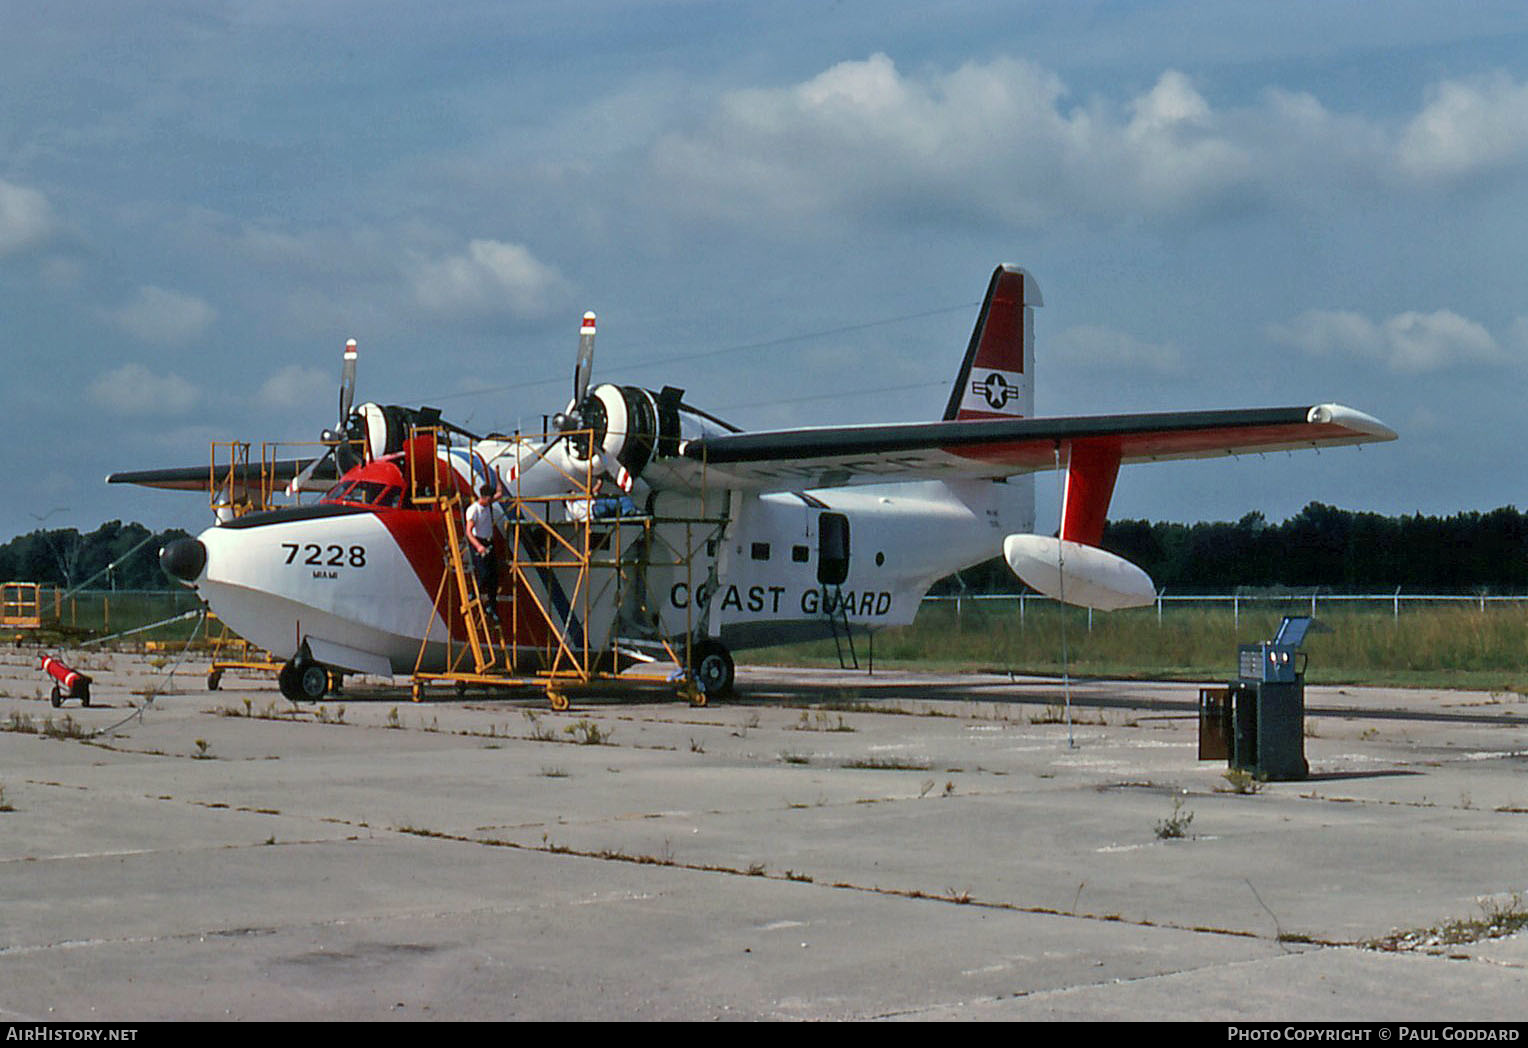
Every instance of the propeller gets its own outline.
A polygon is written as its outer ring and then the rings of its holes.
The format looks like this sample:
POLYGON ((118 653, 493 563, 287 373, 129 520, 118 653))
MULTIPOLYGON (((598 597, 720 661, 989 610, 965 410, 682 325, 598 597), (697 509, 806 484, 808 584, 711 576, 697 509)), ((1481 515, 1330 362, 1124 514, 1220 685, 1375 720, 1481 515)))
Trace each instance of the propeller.
POLYGON ((584 416, 589 387, 592 377, 596 327, 596 315, 592 312, 585 312, 580 329, 579 345, 573 378, 573 396, 568 409, 554 416, 553 422, 560 433, 586 428, 584 416))
MULTIPOLYGON (((582 433, 575 436, 576 431, 600 428, 604 420, 604 409, 599 400, 589 395, 592 378, 596 333, 596 314, 590 310, 583 315, 579 333, 579 343, 573 378, 572 400, 565 410, 556 414, 551 421, 558 435, 537 451, 531 460, 517 465, 511 473, 512 480, 517 476, 523 476, 549 455, 558 444, 566 439, 568 450, 575 459, 588 462, 593 456, 592 468, 596 476, 605 473, 605 466, 590 434, 582 433)), ((623 487, 629 487, 629 480, 623 487)))
POLYGON ((582 404, 587 394, 592 375, 596 328, 596 316, 591 310, 583 315, 580 333, 578 354, 574 375, 573 401, 576 407, 582 404))
POLYGON ((343 428, 348 422, 353 402, 356 380, 357 354, 357 344, 354 338, 347 340, 344 350, 339 398, 339 425, 343 428))
POLYGON ((342 474, 361 461, 350 443, 352 423, 351 414, 355 391, 358 350, 356 339, 347 340, 344 349, 339 394, 339 414, 336 428, 322 430, 321 439, 332 446, 323 454, 314 460, 291 481, 287 488, 287 495, 294 495, 301 491, 322 463, 333 457, 338 473, 342 474))

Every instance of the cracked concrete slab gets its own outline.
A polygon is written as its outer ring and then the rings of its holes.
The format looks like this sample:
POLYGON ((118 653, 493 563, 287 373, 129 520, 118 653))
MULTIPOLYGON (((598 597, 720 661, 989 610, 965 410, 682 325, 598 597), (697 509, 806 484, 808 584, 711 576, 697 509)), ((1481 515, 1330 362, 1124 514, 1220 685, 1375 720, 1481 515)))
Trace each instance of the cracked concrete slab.
POLYGON ((557 714, 528 694, 411 704, 405 689, 361 681, 340 698, 294 712, 268 681, 226 679, 210 693, 194 667, 135 717, 163 672, 144 656, 87 654, 97 705, 51 710, 30 652, 4 651, 0 665, 0 835, 0 1013, 9 1019, 939 1018, 1523 1019, 1528 960, 1519 936, 1392 954, 1363 946, 1393 932, 1479 916, 1482 897, 1513 907, 1528 824, 1528 724, 1519 705, 1481 694, 1376 689, 1311 689, 1310 779, 1233 793, 1220 763, 1196 760, 1195 685, 1090 681, 1072 687, 1073 725, 1056 718, 1057 682, 1024 678, 741 669, 739 700, 709 708, 600 695, 557 714), (53 738, 64 714, 95 738, 53 738), (1158 837, 1176 807, 1185 836, 1158 837))

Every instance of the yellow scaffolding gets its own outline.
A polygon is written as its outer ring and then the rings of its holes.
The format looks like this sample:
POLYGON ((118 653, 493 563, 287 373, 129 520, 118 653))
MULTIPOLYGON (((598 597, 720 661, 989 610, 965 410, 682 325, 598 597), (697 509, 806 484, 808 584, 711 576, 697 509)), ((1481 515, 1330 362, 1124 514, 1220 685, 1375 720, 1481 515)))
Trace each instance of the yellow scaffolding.
POLYGON ((41 585, 34 582, 9 582, 0 587, 0 627, 31 629, 40 628, 42 623, 41 602, 41 585))
POLYGON ((207 675, 207 686, 209 690, 218 690, 223 674, 230 670, 275 674, 279 673, 284 662, 235 633, 210 610, 206 614, 206 631, 212 647, 210 666, 207 675))
MULTIPOLYGON (((207 492, 211 509, 217 515, 237 518, 247 513, 278 508, 277 496, 285 494, 291 478, 283 478, 278 468, 284 452, 305 464, 324 456, 343 442, 262 442, 256 470, 251 468, 252 443, 244 441, 215 441, 211 443, 207 492)), ((300 502, 301 491, 292 493, 293 502, 300 502)), ((356 444, 355 449, 359 455, 362 448, 356 444)))
MULTIPOLYGON (((675 676, 620 672, 619 625, 631 575, 639 577, 652 562, 653 551, 667 547, 674 559, 660 562, 683 570, 693 593, 692 565, 696 528, 715 538, 726 522, 723 518, 631 516, 599 521, 593 511, 602 480, 593 473, 592 457, 577 474, 560 469, 568 488, 554 495, 526 495, 517 489, 505 499, 508 528, 508 591, 495 602, 509 604, 508 615, 492 623, 463 549, 466 500, 443 478, 438 449, 449 448, 450 433, 438 427, 419 427, 413 434, 433 440, 435 471, 426 477, 419 470, 421 455, 409 456, 411 497, 416 506, 433 506, 443 517, 445 567, 412 676, 412 698, 421 702, 428 683, 452 683, 460 694, 468 685, 540 687, 555 710, 567 709, 569 691, 611 682, 670 686, 694 705, 705 705, 706 697, 686 671, 675 676), (444 669, 423 670, 435 622, 446 621, 444 669), (592 637, 591 602, 607 601, 611 619, 603 637, 592 637), (660 535, 659 525, 684 525, 684 550, 677 550, 660 535), (449 611, 454 608, 465 630, 465 643, 451 638, 449 611), (543 599, 541 589, 551 598, 553 585, 561 588, 560 598, 543 599), (566 508, 580 505, 587 511, 572 515, 566 508), (637 542, 624 541, 632 529, 638 532, 637 542)), ((665 635, 655 614, 649 638, 679 667, 688 667, 693 626, 689 602, 683 630, 678 636, 665 635)), ((542 446, 556 439, 593 440, 593 433, 582 431, 542 437, 542 446)), ((514 438, 524 446, 531 438, 514 438)))

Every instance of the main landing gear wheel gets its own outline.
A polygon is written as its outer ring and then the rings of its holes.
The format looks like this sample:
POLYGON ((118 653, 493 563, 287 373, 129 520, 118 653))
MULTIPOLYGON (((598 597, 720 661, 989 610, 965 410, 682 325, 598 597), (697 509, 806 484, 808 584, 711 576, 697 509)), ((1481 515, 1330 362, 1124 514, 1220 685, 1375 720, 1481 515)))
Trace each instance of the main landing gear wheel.
POLYGON ((278 686, 283 696, 293 702, 316 702, 322 699, 330 688, 330 674, 326 667, 316 662, 289 660, 278 673, 278 686))
POLYGON ((718 641, 708 638, 694 644, 691 651, 691 669, 697 684, 707 697, 724 697, 732 694, 735 680, 735 666, 732 657, 726 647, 718 641))

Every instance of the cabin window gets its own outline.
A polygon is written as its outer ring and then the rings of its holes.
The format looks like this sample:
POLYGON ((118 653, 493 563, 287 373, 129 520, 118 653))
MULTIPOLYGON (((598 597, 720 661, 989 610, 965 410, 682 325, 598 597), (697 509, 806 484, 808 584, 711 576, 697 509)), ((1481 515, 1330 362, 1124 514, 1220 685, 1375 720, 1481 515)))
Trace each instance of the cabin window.
POLYGON ((760 561, 767 561, 770 557, 770 544, 766 542, 753 542, 751 548, 751 555, 753 560, 760 561))
POLYGON ((796 563, 807 563, 809 560, 809 548, 805 545, 792 545, 792 561, 796 563))

